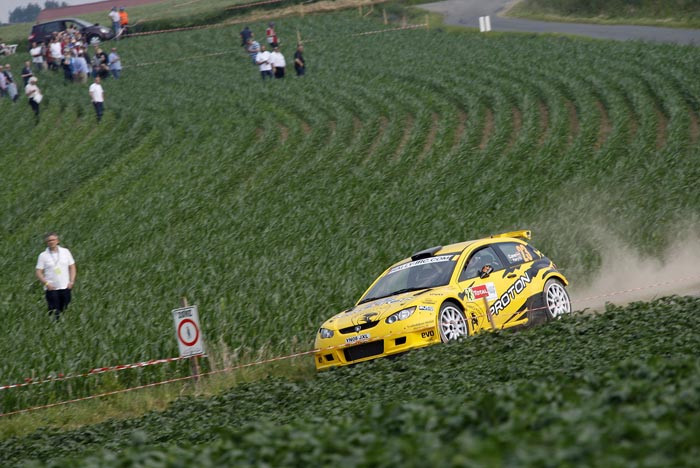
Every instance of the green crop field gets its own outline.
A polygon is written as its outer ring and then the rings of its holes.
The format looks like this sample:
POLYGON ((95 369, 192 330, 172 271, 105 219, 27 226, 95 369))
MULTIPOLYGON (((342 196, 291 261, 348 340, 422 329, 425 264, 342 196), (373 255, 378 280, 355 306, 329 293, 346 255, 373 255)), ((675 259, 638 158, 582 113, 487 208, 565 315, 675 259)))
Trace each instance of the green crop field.
POLYGON ((0 442, 0 463, 11 467, 32 459, 26 466, 76 467, 146 466, 150 467, 181 466, 350 466, 354 467, 427 466, 695 466, 699 453, 700 375, 696 353, 700 340, 700 299, 670 298, 648 304, 636 303, 626 308, 610 307, 603 316, 577 316, 524 332, 486 334, 464 341, 417 351, 393 360, 382 360, 323 374, 313 380, 269 379, 239 386, 213 398, 182 398, 167 410, 124 421, 115 420, 70 431, 43 429, 25 437, 8 438, 0 442))
MULTIPOLYGON (((700 50, 694 47, 586 40, 528 35, 486 35, 419 29, 364 35, 358 33, 397 27, 383 24, 379 8, 363 18, 356 11, 275 18, 288 65, 288 78, 265 83, 238 46, 240 25, 133 38, 116 43, 125 66, 122 80, 105 82, 106 114, 98 126, 84 85, 65 84, 60 74, 42 73, 39 84, 45 96, 38 125, 25 101, 0 101, 3 170, 0 176, 0 228, 3 250, 0 302, 7 339, 0 344, 0 385, 22 382, 24 378, 83 372, 92 368, 177 356, 171 313, 183 296, 198 306, 212 367, 310 349, 319 322, 352 303, 386 265, 423 248, 520 228, 533 229, 533 243, 563 267, 575 290, 592 282, 610 238, 643 257, 661 258, 667 247, 697 230, 700 211, 699 164, 700 50), (45 231, 57 230, 76 258, 79 272, 72 305, 59 324, 49 321, 41 289, 32 273, 45 231), (290 64, 297 30, 305 42, 309 74, 298 80, 290 64)), ((0 391, 1 413, 188 374, 187 364, 181 363, 0 391)), ((451 347, 435 347, 407 360, 358 368, 305 382, 303 389, 353 377, 398 380, 405 365, 415 374, 434 353, 474 354, 480 345, 517 346, 518 335, 505 334, 451 347)), ((307 437, 317 422, 327 431, 398 418, 400 407, 385 407, 364 393, 376 415, 361 424, 341 409, 328 424, 300 411, 300 437, 307 437)), ((419 406, 427 405, 437 424, 443 424, 445 396, 408 410, 406 424, 424 424, 419 406)), ((9 443, 12 460, 39 453, 29 442, 46 436, 41 432, 9 443)), ((265 422, 268 409, 247 415, 263 436, 291 437, 265 422)), ((632 333, 639 324, 620 312, 614 324, 619 334, 632 333)), ((225 450, 242 435, 229 427, 218 446, 200 450, 225 450)), ((564 324, 526 336, 554 340, 564 324)), ((526 378, 559 379, 562 374, 533 371, 526 378)), ((687 300, 682 307, 688 321, 698 304, 687 300)), ((467 437, 451 443, 477 448, 482 445, 467 437)), ((67 447, 80 446, 79 434, 62 440, 67 447)), ((428 393, 396 398, 407 405, 428 393)), ((262 37, 267 19, 250 25, 262 37)), ((147 439, 163 445, 170 439, 166 433, 147 439)), ((294 383, 271 384, 293 394, 294 383)), ((486 431, 483 435, 493 453, 497 444, 486 431)), ((11 58, 16 73, 26 57, 11 58)), ((265 382, 249 391, 264 394, 265 382)), ((124 427, 139 427, 141 421, 126 421, 124 427)), ((181 457, 174 447, 164 457, 181 457)), ((505 438, 526 427, 517 424, 505 438)), ((687 425, 697 433, 697 419, 687 425)))

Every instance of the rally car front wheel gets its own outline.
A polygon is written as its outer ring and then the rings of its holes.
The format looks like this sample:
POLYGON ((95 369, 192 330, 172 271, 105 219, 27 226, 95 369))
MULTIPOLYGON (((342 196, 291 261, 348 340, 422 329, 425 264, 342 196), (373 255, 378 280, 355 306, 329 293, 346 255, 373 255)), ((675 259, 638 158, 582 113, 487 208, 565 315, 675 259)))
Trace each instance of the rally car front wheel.
POLYGON ((438 324, 441 341, 446 342, 451 340, 455 340, 463 336, 468 336, 468 330, 466 320, 464 315, 460 308, 451 302, 445 302, 440 309, 438 317, 438 324))
POLYGON ((562 315, 571 313, 571 302, 568 294, 563 284, 559 281, 555 279, 549 279, 545 284, 542 294, 546 313, 549 320, 559 319, 562 315))

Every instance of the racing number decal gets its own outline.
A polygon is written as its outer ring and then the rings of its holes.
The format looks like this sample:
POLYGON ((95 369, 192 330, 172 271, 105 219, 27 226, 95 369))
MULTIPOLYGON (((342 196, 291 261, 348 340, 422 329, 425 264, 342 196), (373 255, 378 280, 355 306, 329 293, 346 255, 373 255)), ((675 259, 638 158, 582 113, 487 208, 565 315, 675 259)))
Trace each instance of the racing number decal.
POLYGON ((525 245, 519 244, 516 246, 516 250, 523 256, 524 262, 529 262, 533 260, 533 258, 531 254, 528 250, 525 245))

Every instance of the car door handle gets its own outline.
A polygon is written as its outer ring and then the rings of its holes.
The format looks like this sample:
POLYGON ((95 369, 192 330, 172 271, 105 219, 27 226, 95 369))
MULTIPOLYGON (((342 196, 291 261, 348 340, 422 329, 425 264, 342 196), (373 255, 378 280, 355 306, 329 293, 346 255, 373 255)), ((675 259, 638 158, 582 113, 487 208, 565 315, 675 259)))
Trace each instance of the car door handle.
POLYGON ((512 274, 507 275, 507 278, 515 278, 517 275, 514 273, 510 273, 512 274))

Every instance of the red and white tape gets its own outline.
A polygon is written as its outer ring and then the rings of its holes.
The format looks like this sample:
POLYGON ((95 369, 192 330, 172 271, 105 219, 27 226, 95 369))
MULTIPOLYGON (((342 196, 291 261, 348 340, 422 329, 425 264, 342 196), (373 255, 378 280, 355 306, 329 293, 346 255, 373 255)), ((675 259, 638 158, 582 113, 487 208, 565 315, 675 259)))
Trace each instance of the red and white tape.
MULTIPOLYGON (((61 373, 43 378, 25 378, 23 383, 0 386, 0 390, 3 390, 47 383, 51 382, 62 381, 80 377, 86 377, 103 373, 137 368, 177 361, 184 359, 189 359, 189 357, 174 357, 172 358, 158 359, 129 364, 125 364, 105 367, 94 368, 87 372, 74 374, 73 373, 65 374, 61 373)), ((199 357, 206 357, 206 355, 199 355, 199 357)))

